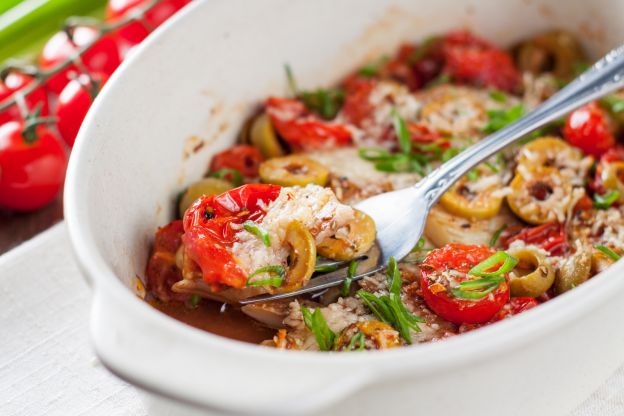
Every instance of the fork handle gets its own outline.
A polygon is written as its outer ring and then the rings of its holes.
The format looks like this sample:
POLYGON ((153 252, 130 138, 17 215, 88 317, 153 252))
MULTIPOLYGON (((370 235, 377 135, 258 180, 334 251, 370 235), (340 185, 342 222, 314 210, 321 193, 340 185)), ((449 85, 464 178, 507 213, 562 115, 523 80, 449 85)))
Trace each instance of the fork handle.
POLYGON ((494 133, 459 154, 435 170, 415 186, 423 193, 430 207, 449 189, 452 184, 478 164, 529 133, 565 115, 571 111, 587 103, 623 87, 624 83, 624 45, 612 50, 585 72, 538 107, 517 121, 494 133))

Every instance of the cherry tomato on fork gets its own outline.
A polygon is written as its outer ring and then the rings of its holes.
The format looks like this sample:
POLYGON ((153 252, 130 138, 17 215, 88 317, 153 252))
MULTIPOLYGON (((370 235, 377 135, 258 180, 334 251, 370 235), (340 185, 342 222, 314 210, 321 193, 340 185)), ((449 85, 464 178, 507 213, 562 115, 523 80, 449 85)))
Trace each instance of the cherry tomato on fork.
MULTIPOLYGON (((165 0, 156 5, 147 12, 142 20, 129 23, 117 31, 117 36, 122 39, 126 46, 131 47, 141 42, 150 32, 161 24, 176 12, 190 2, 190 0, 165 0)), ((149 4, 149 0, 109 0, 106 9, 106 16, 107 20, 113 22, 125 17, 138 8, 149 4)))
POLYGON ((493 255, 494 251, 489 247, 481 245, 448 244, 441 248, 432 250, 422 263, 420 284, 423 296, 428 307, 444 319, 457 324, 467 323, 474 324, 487 322, 509 301, 510 293, 509 286, 506 281, 502 282, 491 292, 485 296, 478 299, 465 299, 454 296, 449 288, 449 282, 447 276, 452 274, 455 281, 461 282, 467 280, 467 272, 473 267, 493 255))
POLYGON ((295 149, 309 150, 323 148, 348 145, 351 141, 351 134, 347 127, 341 124, 323 120, 311 113, 300 100, 271 97, 266 100, 266 110, 274 127, 281 137, 295 149))
POLYGON ((21 211, 29 211, 42 207, 53 200, 62 187, 67 161, 66 153, 56 136, 44 125, 40 124, 31 128, 25 128, 24 122, 12 121, 0 126, 0 207, 21 211))
POLYGON ((248 145, 236 145, 221 152, 215 155, 212 160, 210 166, 210 171, 215 172, 224 169, 234 169, 240 172, 244 178, 254 178, 258 176, 258 172, 259 166, 263 159, 262 155, 256 147, 248 145))
MULTIPOLYGON (((65 61, 84 46, 99 38, 81 58, 84 67, 91 73, 101 73, 107 76, 111 75, 121 62, 118 45, 111 36, 105 35, 101 37, 97 29, 87 26, 71 26, 64 30, 58 32, 50 38, 44 47, 39 60, 41 68, 47 70, 65 61)), ((52 92, 60 94, 62 90, 69 82, 71 73, 77 75, 82 71, 75 65, 71 65, 49 79, 47 84, 52 92)))
POLYGON ((610 126, 607 114, 596 102, 592 102, 570 113, 567 118, 563 131, 565 139, 573 145, 581 149, 584 153, 598 157, 600 156, 615 146, 615 139, 610 126))
POLYGON ((95 97, 107 79, 107 75, 99 74, 91 76, 82 74, 75 79, 70 81, 64 88, 59 96, 56 110, 57 126, 59 132, 69 147, 73 146, 76 136, 83 121, 95 97))
MULTIPOLYGON (((15 93, 29 86, 36 79, 32 75, 16 70, 9 69, 0 73, 0 105, 14 97, 15 93)), ((39 106, 40 114, 44 116, 49 113, 48 98, 44 87, 38 87, 25 97, 25 103, 29 110, 34 110, 39 106)), ((17 121, 23 119, 17 104, 14 104, 0 113, 0 125, 13 120, 17 121)))

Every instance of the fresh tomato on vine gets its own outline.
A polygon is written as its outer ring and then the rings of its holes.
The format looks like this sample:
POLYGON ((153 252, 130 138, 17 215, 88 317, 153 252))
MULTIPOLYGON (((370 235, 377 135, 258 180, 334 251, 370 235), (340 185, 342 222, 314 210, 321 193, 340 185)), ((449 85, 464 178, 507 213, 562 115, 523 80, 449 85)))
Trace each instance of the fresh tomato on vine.
POLYGON ((476 277, 468 273, 487 259, 494 258, 495 262, 483 271, 498 267, 503 268, 507 262, 504 257, 502 265, 496 263, 495 252, 491 248, 481 245, 448 244, 441 248, 432 250, 422 263, 420 285, 424 299, 428 307, 444 319, 457 324, 475 324, 487 322, 498 313, 510 298, 510 291, 504 273, 487 277, 476 277))
POLYGON ((351 133, 345 125, 323 120, 308 110, 302 102, 296 99, 269 97, 266 102, 266 110, 274 127, 281 137, 295 149, 307 150, 347 145, 351 143, 351 133))
MULTIPOLYGON (((8 68, 0 73, 0 105, 15 97, 15 93, 29 86, 31 83, 36 81, 34 76, 17 69, 8 68)), ((46 116, 49 112, 49 107, 47 93, 43 86, 36 88, 25 97, 25 103, 28 111, 33 111, 38 108, 41 115, 46 116)), ((9 121, 17 121, 23 119, 20 110, 17 104, 13 104, 6 109, 0 112, 0 125, 9 121)))
POLYGON ((215 155, 212 160, 210 166, 210 171, 213 172, 221 171, 224 169, 232 169, 238 171, 245 178, 254 178, 258 176, 259 165, 264 159, 261 153, 256 147, 248 145, 236 145, 225 150, 215 155))
POLYGON ((263 207, 278 197, 281 190, 281 186, 264 184, 247 184, 219 195, 204 196, 200 198, 186 211, 183 222, 185 232, 182 238, 187 255, 201 268, 204 281, 215 286, 224 285, 240 288, 245 286, 247 277, 245 273, 238 265, 235 258, 227 248, 233 244, 239 228, 233 229, 231 224, 242 224, 245 220, 260 221, 265 214, 263 207))
POLYGON ((0 207, 20 211, 28 211, 37 209, 51 202, 56 196, 62 187, 67 161, 66 153, 59 140, 48 127, 42 124, 32 124, 28 119, 26 122, 12 121, 0 126, 0 207))
MULTIPOLYGON (((98 39, 80 58, 85 70, 92 74, 99 73, 110 76, 121 62, 120 52, 116 41, 109 35, 100 36, 100 32, 95 27, 75 25, 70 26, 52 36, 43 49, 39 59, 40 66, 44 70, 48 70, 69 59, 79 50, 83 47, 98 39)), ((72 78, 72 74, 77 75, 82 72, 78 65, 73 64, 48 79, 47 85, 52 92, 59 94, 72 78)))
MULTIPOLYGON (((162 1, 146 12, 144 18, 138 21, 132 22, 124 26, 117 31, 117 36, 121 38, 126 47, 131 47, 139 43, 153 30, 174 14, 176 12, 190 2, 190 0, 166 0, 162 1)), ((106 9, 106 16, 107 20, 113 22, 122 19, 138 8, 150 4, 149 0, 109 0, 106 9)))
POLYGON ((83 121, 95 97, 98 93, 107 79, 107 75, 101 74, 90 75, 81 74, 66 85, 59 96, 56 110, 57 124, 58 131, 69 147, 73 146, 76 136, 83 121))
POLYGON ((599 157, 615 146, 615 140, 606 111, 601 108, 596 102, 592 102, 570 113, 566 119, 565 125, 563 131, 565 139, 571 144, 579 148, 585 153, 592 156, 599 157))

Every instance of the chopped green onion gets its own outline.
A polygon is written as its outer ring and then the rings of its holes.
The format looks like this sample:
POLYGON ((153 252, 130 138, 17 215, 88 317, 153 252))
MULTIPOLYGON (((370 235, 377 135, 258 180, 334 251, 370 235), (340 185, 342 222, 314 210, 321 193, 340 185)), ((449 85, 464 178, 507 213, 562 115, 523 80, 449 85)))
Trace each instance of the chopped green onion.
POLYGON ((457 298, 466 299, 480 299, 486 296, 500 286, 506 279, 502 276, 490 276, 488 277, 484 277, 480 279, 469 280, 462 282, 457 286, 450 289, 451 293, 457 298))
POLYGON ((506 102, 507 98, 507 95, 502 91, 496 89, 489 91, 489 97, 498 102, 506 102))
POLYGON ((593 206, 600 209, 606 209, 613 205, 617 201, 619 200, 620 196, 620 192, 615 190, 603 195, 594 194, 593 199, 593 206))
POLYGON ((489 245, 492 247, 494 247, 498 241, 502 233, 507 227, 508 226, 507 224, 503 224, 500 228, 495 231, 490 241, 489 245))
POLYGON ((514 122, 523 116, 524 112, 524 107, 522 104, 518 104, 506 110, 491 110, 487 111, 487 113, 489 120, 482 130, 486 133, 492 133, 497 131, 501 129, 514 122))
POLYGON ((438 36, 433 36, 424 40, 410 55, 407 60, 409 64, 414 64, 419 61, 427 55, 435 45, 439 43, 442 38, 438 36))
POLYGON ((486 166, 494 173, 498 173, 499 172, 499 168, 494 164, 488 161, 485 161, 484 164, 486 166))
POLYGON ((338 269, 338 265, 334 264, 335 265, 326 265, 316 266, 314 272, 317 273, 321 273, 332 272, 338 269))
POLYGON ((402 279, 400 271, 396 260, 394 257, 390 257, 387 268, 386 273, 387 275, 389 292, 396 294, 400 296, 400 292, 402 284, 402 279))
POLYGON ((591 66, 588 62, 577 61, 572 65, 575 76, 577 76, 581 74, 590 68, 591 66))
POLYGON ((480 176, 479 171, 475 169, 471 169, 466 175, 467 179, 472 182, 476 181, 479 177, 480 176))
POLYGON ((314 335, 318 345, 321 351, 329 351, 333 349, 336 337, 332 330, 328 326, 326 321, 319 308, 315 308, 314 312, 310 312, 309 309, 302 305, 301 310, 304 322, 306 326, 314 335))
POLYGON ((602 252, 615 262, 616 261, 618 261, 621 257, 620 255, 614 252, 614 251, 603 245, 597 245, 596 248, 602 252))
POLYGON ((616 95, 608 95, 601 99, 601 103, 607 107, 611 113, 616 114, 624 111, 624 97, 616 95))
POLYGON ((348 296, 353 279, 357 271, 358 264, 359 263, 354 260, 355 261, 351 261, 348 267, 347 273, 347 277, 344 282, 341 291, 341 295, 344 297, 348 296))
POLYGON ((401 116, 396 109, 393 109, 392 112, 394 131, 398 139, 401 150, 404 154, 409 154, 411 151, 411 143, 410 134, 405 121, 401 116))
POLYGON ((446 73, 442 73, 435 78, 429 82, 427 83, 426 88, 428 88, 445 84, 451 82, 451 77, 450 75, 446 73))
POLYGON ((385 149, 381 148, 361 148, 358 152, 360 157, 366 160, 372 161, 376 161, 386 159, 393 155, 385 149))
POLYGON ((230 181, 233 185, 237 187, 243 185, 243 177, 240 171, 235 169, 225 168, 214 172, 210 172, 209 176, 230 181))
POLYGON ((447 162, 461 152, 461 149, 452 147, 450 148, 445 149, 441 156, 443 162, 447 162))
POLYGON ((363 66, 359 69, 358 74, 365 77, 373 77, 378 75, 379 71, 384 64, 389 60, 388 56, 384 55, 375 62, 370 63, 363 66))
POLYGON ((511 271, 518 264, 518 259, 503 251, 499 251, 472 268, 468 273, 468 274, 479 277, 491 277, 500 276, 511 271), (497 270, 489 272, 487 271, 499 265, 500 265, 497 270))
POLYGON ((285 268, 280 265, 272 265, 268 266, 262 267, 254 271, 249 277, 247 281, 247 286, 267 286, 280 287, 283 283, 286 273, 285 268), (264 273, 275 276, 276 277, 270 277, 253 281, 250 280, 255 276, 264 273))
POLYGON ((201 300, 201 297, 197 294, 193 294, 190 299, 190 307, 193 309, 197 308, 201 300))
POLYGON ((301 91, 298 96, 307 108, 319 114, 323 119, 330 120, 336 116, 343 104, 345 93, 340 89, 319 89, 312 91, 301 91))
POLYGON ((357 333, 353 335, 349 343, 345 349, 347 351, 363 351, 365 348, 365 336, 362 332, 358 331, 357 333), (357 343, 358 347, 357 350, 354 349, 357 343))
POLYGON ((293 73, 292 69, 289 64, 285 64, 284 67, 286 74, 288 85, 292 95, 297 96, 299 93, 298 87, 293 73))
POLYGON ((246 220, 243 224, 244 229, 249 232, 260 238, 266 247, 270 247, 271 243, 269 233, 258 225, 258 224, 250 220, 246 220))

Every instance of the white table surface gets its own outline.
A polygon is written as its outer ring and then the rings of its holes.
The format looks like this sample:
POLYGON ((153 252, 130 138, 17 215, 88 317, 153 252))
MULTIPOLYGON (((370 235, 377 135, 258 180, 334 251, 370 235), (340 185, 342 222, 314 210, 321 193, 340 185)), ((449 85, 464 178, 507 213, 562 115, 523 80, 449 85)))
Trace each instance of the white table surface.
MULTIPOLYGON (((90 346, 88 329, 90 292, 73 259, 64 222, 60 223, 44 233, 0 257, 0 416, 79 416, 110 416, 123 415, 142 416, 147 414, 135 389, 115 377, 99 364, 90 346)), ((623 363, 614 363, 614 374, 570 416, 624 416, 624 368, 616 369, 623 363)))

